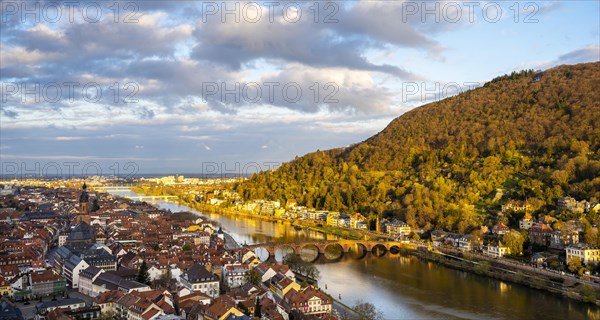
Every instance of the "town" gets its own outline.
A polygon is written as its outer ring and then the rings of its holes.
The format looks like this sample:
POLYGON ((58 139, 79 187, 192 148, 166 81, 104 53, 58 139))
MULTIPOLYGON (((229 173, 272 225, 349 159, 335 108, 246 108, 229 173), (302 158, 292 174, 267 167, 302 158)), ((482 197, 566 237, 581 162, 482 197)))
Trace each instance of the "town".
POLYGON ((317 317, 323 319, 336 318, 332 312, 332 299, 318 288, 298 279, 288 265, 268 264, 260 261, 253 252, 229 243, 221 228, 215 223, 188 213, 173 213, 158 209, 152 205, 102 193, 89 192, 84 181, 79 189, 3 185, 0 192, 0 232, 4 240, 0 244, 0 294, 3 298, 0 318, 13 316, 17 319, 213 319, 299 319, 303 316, 317 317))
MULTIPOLYGON (((334 298, 322 291, 314 280, 299 273, 295 265, 279 264, 273 260, 261 261, 255 252, 236 243, 214 221, 188 212, 171 213, 145 202, 132 200, 89 188, 97 182, 72 179, 66 182, 12 181, 0 186, 0 230, 3 240, 0 244, 0 293, 3 297, 3 315, 14 314, 16 318, 55 319, 297 319, 306 318, 333 319, 341 317, 334 298)), ((305 208, 290 200, 283 207, 279 202, 267 200, 243 201, 235 193, 221 187, 226 181, 218 179, 200 182, 192 179, 165 177, 159 183, 210 186, 209 191, 192 192, 185 195, 214 209, 223 208, 241 214, 292 222, 298 227, 328 227, 346 231, 351 235, 411 243, 435 252, 451 250, 519 263, 591 283, 597 288, 597 269, 600 253, 597 244, 597 228, 581 219, 558 220, 549 216, 531 217, 526 201, 510 201, 503 205, 497 223, 490 228, 484 226, 470 234, 457 234, 436 230, 426 233, 398 220, 376 221, 376 227, 371 231, 367 219, 359 213, 347 214, 305 208), (515 222, 512 216, 516 213, 523 217, 515 222)), ((559 210, 581 216, 599 213, 600 204, 563 197, 557 204, 559 210)), ((590 293, 581 292, 585 301, 596 302, 594 288, 590 293)))

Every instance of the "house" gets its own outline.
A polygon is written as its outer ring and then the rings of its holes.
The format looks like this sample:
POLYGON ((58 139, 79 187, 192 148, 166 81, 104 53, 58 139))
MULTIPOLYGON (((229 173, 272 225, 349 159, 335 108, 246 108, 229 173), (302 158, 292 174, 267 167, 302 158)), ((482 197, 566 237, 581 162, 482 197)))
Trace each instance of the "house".
POLYGON ((593 264, 597 264, 600 259, 600 248, 592 247, 588 246, 584 244, 577 244, 575 245, 571 245, 566 247, 566 261, 568 264, 572 258, 578 257, 581 259, 582 263, 586 265, 593 264))
POLYGON ((571 211, 575 213, 583 213, 587 205, 587 201, 581 201, 579 202, 575 199, 571 197, 567 196, 565 197, 559 198, 557 202, 557 206, 559 211, 566 210, 571 211))
POLYGON ((409 225, 406 223, 402 221, 395 220, 390 222, 388 222, 385 226, 385 232, 393 236, 407 236, 411 233, 411 229, 409 225))
POLYGON ((522 230, 528 230, 533 226, 534 222, 530 215, 526 214, 526 215, 523 219, 519 220, 519 228, 522 230))
POLYGON ((496 235, 500 236, 504 235, 509 232, 510 229, 504 224, 502 223, 498 223, 492 227, 492 233, 496 235))
POLYGON ((261 276, 261 283, 263 283, 270 280, 271 278, 277 274, 277 272, 271 267, 265 263, 260 263, 254 268, 261 276))
POLYGON ((567 246, 577 244, 579 243, 579 233, 577 230, 569 229, 564 229, 555 231, 551 232, 550 248, 562 249, 567 246))
POLYGON ((329 212, 326 219, 327 225, 333 226, 336 227, 340 224, 338 222, 340 215, 340 213, 338 212, 329 212))
POLYGON ((129 293, 124 293, 120 291, 108 291, 99 296, 95 301, 98 306, 100 306, 103 314, 112 312, 116 318, 132 320, 153 319, 161 315, 168 314, 175 314, 175 310, 173 307, 173 302, 169 293, 165 291, 157 290, 153 290, 143 292, 133 291, 129 293))
POLYGON ((208 271, 204 266, 199 264, 195 264, 185 272, 181 276, 180 278, 182 285, 192 291, 198 291, 208 295, 213 298, 219 295, 220 287, 220 282, 218 277, 213 273, 208 271))
POLYGON ((283 264, 281 265, 274 265, 271 267, 276 273, 280 273, 291 279, 292 281, 296 281, 296 278, 294 272, 290 269, 288 265, 283 264))
POLYGON ((246 264, 241 264, 238 263, 234 264, 227 264, 223 266, 222 274, 223 284, 230 288, 236 288, 241 286, 246 283, 246 274, 249 270, 249 266, 246 264))
POLYGON ((179 307, 181 315, 184 319, 187 318, 187 314, 189 314, 191 310, 194 305, 209 305, 212 299, 208 296, 200 292, 195 292, 185 295, 179 295, 177 299, 177 306, 179 307))
POLYGON ((114 274, 111 272, 102 272, 93 280, 92 285, 92 289, 89 295, 95 297, 105 292, 109 291, 118 290, 124 292, 130 293, 134 291, 141 292, 149 291, 150 287, 144 284, 140 283, 136 281, 127 280, 118 275, 114 274))
POLYGON ((349 216, 345 214, 340 214, 337 220, 338 224, 337 226, 340 227, 346 228, 350 227, 350 220, 351 222, 350 216, 349 216))
POLYGON ((93 283, 96 279, 101 273, 105 272, 104 270, 94 266, 90 266, 80 272, 79 275, 78 291, 86 295, 91 296, 93 295, 93 283))
POLYGON ((55 309, 60 309, 67 308, 65 309, 75 310, 86 306, 85 301, 79 298, 69 298, 60 300, 53 301, 49 301, 37 304, 35 307, 38 314, 45 314, 55 309))
POLYGON ((553 230, 548 224, 544 223, 534 223, 528 232, 530 241, 536 244, 545 246, 549 246, 551 242, 551 235, 553 230))
POLYGON ((500 243, 496 244, 491 244, 487 246, 487 250, 484 252, 488 255, 494 258, 499 258, 504 256, 508 254, 510 254, 510 250, 508 247, 504 246, 500 243))
POLYGON ((5 297, 11 297, 13 296, 12 289, 11 290, 10 282, 6 280, 3 276, 0 275, 0 296, 5 297))
POLYGON ((555 261, 559 261, 558 257, 559 256, 546 253, 539 252, 533 254, 530 261, 531 261, 531 265, 538 267, 547 267, 551 262, 555 261))
POLYGON ((73 254, 64 262, 62 273, 65 278, 72 288, 78 288, 79 282, 79 276, 81 271, 89 267, 89 264, 78 256, 73 254))
POLYGON ((271 292, 272 292, 280 298, 283 298, 289 291, 293 289, 297 291, 302 287, 297 283, 281 273, 277 273, 269 282, 269 288, 271 292))
POLYGON ((332 301, 328 296, 318 289, 309 286, 301 290, 293 289, 291 290, 285 295, 284 300, 287 304, 289 311, 291 312, 295 310, 300 312, 312 318, 319 317, 332 312, 332 301))
MULTIPOLYGON (((196 312, 203 317, 201 318, 197 316, 198 319, 217 320, 222 320, 227 319, 231 315, 238 317, 245 315, 240 310, 236 308, 236 304, 235 300, 230 297, 226 295, 218 297, 211 305, 196 312)), ((192 310, 190 313, 193 318, 195 312, 192 310)))
POLYGON ((445 243, 445 239, 448 234, 448 233, 442 230, 433 230, 431 233, 431 240, 434 246, 440 246, 444 244, 445 243))

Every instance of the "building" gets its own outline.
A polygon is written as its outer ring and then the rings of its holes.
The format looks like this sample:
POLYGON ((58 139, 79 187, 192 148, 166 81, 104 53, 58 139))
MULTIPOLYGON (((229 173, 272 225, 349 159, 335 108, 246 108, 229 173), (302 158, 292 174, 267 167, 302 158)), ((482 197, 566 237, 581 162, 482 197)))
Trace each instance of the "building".
POLYGON ((502 213, 505 214, 509 212, 525 212, 530 211, 530 206, 527 202, 523 201, 509 200, 506 204, 502 205, 502 213))
POLYGON ((182 285, 192 291, 198 291, 203 293, 213 298, 219 295, 220 289, 219 278, 213 273, 208 271, 204 266, 199 264, 194 264, 188 271, 183 273, 180 278, 182 285))
POLYGON ((551 232, 551 240, 550 247, 560 249, 562 249, 567 246, 577 244, 579 243, 579 232, 575 230, 569 229, 562 229, 564 230, 559 230, 551 232))
POLYGON ((55 309, 60 309, 64 308, 66 309, 75 310, 80 308, 84 308, 86 305, 84 300, 77 298, 70 298, 54 301, 49 301, 37 304, 36 306, 36 310, 38 314, 45 314, 55 309))
POLYGON ((579 244, 575 245, 567 246, 566 250, 566 260, 568 264, 572 258, 579 257, 585 265, 593 264, 597 264, 600 259, 600 248, 590 247, 584 244, 579 244))
POLYGON ((73 254, 65 261, 63 266, 62 273, 65 278, 72 288, 78 288, 79 282, 79 276, 81 271, 90 266, 85 260, 83 260, 78 256, 73 254))
POLYGON ((3 298, 0 302, 0 319, 19 320, 24 320, 24 317, 22 315, 21 310, 12 303, 11 302, 4 299, 3 298))
POLYGON ((52 270, 47 270, 45 271, 37 272, 33 272, 29 274, 29 281, 31 289, 31 295, 35 298, 49 296, 56 296, 63 295, 66 291, 66 281, 57 274, 52 270))
POLYGON ((533 226, 534 222, 531 218, 532 217, 527 217, 527 216, 520 220, 519 221, 519 228, 522 230, 528 230, 533 226))
POLYGON ((249 266, 246 264, 227 264, 223 266, 222 274, 223 284, 230 288, 236 288, 241 286, 246 283, 246 274, 249 270, 249 266))
POLYGON ((79 209, 80 209, 74 220, 74 223, 77 224, 84 222, 89 225, 91 221, 91 218, 89 214, 89 195, 87 192, 87 186, 85 182, 84 182, 80 196, 79 201, 79 209))
POLYGON ((553 230, 548 224, 542 223, 534 223, 529 230, 529 238, 531 242, 536 244, 545 246, 549 246, 551 242, 551 237, 553 230))
POLYGON ((12 297, 12 290, 9 282, 1 275, 0 276, 0 296, 5 297, 12 297))
POLYGON ((504 235, 508 233, 510 229, 504 224, 502 223, 498 223, 492 227, 492 233, 496 235, 500 236, 504 235))
POLYGON ((402 221, 395 220, 395 221, 388 222, 385 226, 385 232, 393 236, 407 236, 411 233, 411 229, 409 225, 406 223, 402 221))
POLYGON ((90 266, 85 269, 81 271, 79 275, 78 290, 79 292, 89 296, 93 296, 93 283, 99 275, 105 271, 101 269, 94 266, 90 266))
POLYGON ((292 289, 285 295, 284 300, 290 312, 296 310, 312 318, 316 317, 320 317, 326 314, 330 314, 332 311, 332 301, 328 296, 318 289, 317 289, 310 286, 300 290, 292 289))
POLYGON ((498 244, 492 245, 488 245, 486 250, 485 253, 490 256, 494 258, 499 258, 504 256, 508 254, 510 254, 510 250, 508 247, 504 246, 500 243, 498 244))

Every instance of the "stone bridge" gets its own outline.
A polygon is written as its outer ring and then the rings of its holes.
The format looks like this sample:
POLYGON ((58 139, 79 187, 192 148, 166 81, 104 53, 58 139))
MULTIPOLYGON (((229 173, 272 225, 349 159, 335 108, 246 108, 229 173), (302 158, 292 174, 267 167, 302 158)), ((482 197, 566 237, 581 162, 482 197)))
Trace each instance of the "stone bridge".
POLYGON ((403 249, 416 249, 415 245, 408 242, 388 241, 354 240, 348 240, 342 239, 340 240, 321 240, 293 242, 263 243, 265 244, 246 245, 244 247, 254 251, 261 260, 266 261, 279 255, 279 259, 286 255, 291 253, 300 255, 305 261, 307 256, 312 254, 312 258, 307 258, 310 262, 314 261, 320 256, 324 256, 330 260, 335 260, 340 258, 344 255, 353 253, 362 259, 368 252, 379 257, 384 256, 386 253, 397 254, 403 249))

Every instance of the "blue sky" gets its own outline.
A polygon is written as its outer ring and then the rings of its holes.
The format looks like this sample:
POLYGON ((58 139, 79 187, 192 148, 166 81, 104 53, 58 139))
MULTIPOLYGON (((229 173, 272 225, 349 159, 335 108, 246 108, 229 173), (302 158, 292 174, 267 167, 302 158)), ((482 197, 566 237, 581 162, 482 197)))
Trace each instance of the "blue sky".
POLYGON ((67 6, 60 2, 1 2, 0 95, 0 158, 2 174, 95 173, 125 175, 133 170, 142 173, 193 173, 213 171, 215 162, 224 171, 251 171, 258 166, 263 169, 315 150, 346 146, 363 140, 383 129, 392 119, 417 106, 443 97, 439 90, 469 83, 483 83, 494 77, 520 69, 545 69, 562 64, 572 64, 600 60, 599 1, 556 1, 546 2, 484 1, 474 6, 460 1, 394 1, 318 2, 318 12, 313 2, 282 2, 269 8, 265 2, 226 2, 229 9, 238 5, 239 11, 221 18, 222 2, 182 1, 139 2, 134 6, 120 1, 118 16, 108 2, 83 1, 67 6), (421 16, 426 9, 433 13, 421 16))

